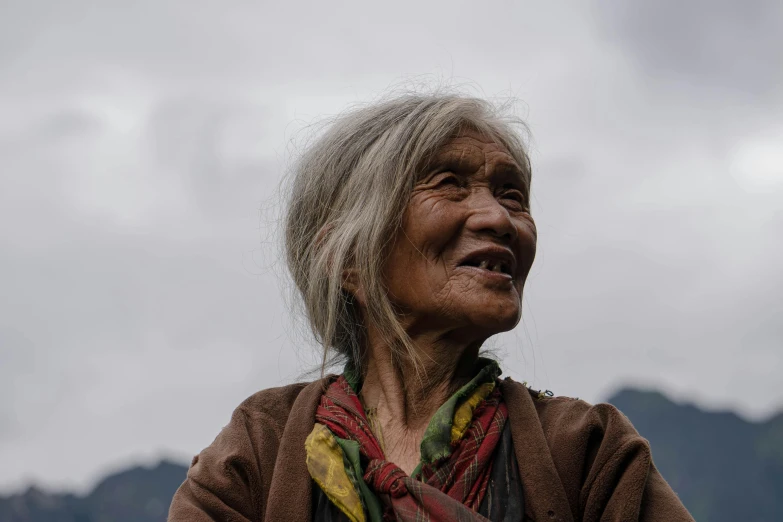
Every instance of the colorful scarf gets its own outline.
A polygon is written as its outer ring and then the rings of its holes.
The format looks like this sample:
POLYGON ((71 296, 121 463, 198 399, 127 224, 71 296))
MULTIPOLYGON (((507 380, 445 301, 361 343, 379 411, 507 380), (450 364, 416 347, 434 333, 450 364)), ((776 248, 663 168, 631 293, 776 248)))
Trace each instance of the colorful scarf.
POLYGON ((507 409, 496 384, 500 369, 494 361, 479 359, 480 369, 476 377, 457 392, 438 410, 426 429, 421 445, 421 462, 409 477, 398 466, 386 460, 379 442, 371 431, 367 416, 355 391, 344 376, 339 377, 326 391, 316 413, 316 424, 306 442, 308 470, 314 480, 332 503, 352 522, 392 520, 413 521, 488 520, 477 512, 487 490, 495 449, 499 445, 507 417, 507 409))

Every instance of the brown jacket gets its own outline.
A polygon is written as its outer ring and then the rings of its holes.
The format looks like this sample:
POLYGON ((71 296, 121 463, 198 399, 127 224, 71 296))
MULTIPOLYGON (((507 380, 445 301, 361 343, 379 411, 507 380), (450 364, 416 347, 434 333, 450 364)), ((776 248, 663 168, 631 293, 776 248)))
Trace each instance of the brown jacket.
MULTIPOLYGON (((535 521, 615 521, 676 522, 693 520, 676 495, 654 467, 648 442, 638 434, 625 416, 609 404, 592 405, 580 400, 560 397, 542 398, 514 380, 506 379, 500 384, 508 407, 514 446, 524 494, 526 518, 535 521)), ((168 517, 169 522, 186 522, 310 521, 312 483, 306 466, 304 443, 314 425, 315 411, 324 387, 324 380, 308 384, 298 384, 261 391, 248 398, 234 411, 231 420, 211 445, 194 458, 185 481, 175 494, 168 517)))

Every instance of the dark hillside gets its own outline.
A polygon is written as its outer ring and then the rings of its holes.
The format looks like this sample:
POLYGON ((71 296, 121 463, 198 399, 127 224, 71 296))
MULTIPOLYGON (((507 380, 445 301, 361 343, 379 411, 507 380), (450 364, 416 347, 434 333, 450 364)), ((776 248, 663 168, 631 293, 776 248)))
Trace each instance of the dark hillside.
POLYGON ((783 521, 783 413, 763 423, 747 422, 733 413, 721 412, 706 412, 691 405, 678 405, 657 392, 622 390, 608 400, 627 415, 641 434, 650 441, 656 465, 698 521, 716 522, 731 521, 763 522, 783 521))

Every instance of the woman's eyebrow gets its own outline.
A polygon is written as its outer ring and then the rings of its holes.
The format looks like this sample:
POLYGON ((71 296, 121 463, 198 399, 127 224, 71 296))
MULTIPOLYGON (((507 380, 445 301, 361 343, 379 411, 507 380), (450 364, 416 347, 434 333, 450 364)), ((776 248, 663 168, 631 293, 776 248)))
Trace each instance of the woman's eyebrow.
POLYGON ((464 147, 455 146, 452 148, 441 150, 434 158, 432 164, 435 165, 439 165, 448 166, 452 168, 460 168, 469 165, 474 165, 478 166, 484 162, 482 161, 474 161, 474 156, 464 147))
POLYGON ((509 162, 503 161, 493 165, 492 170, 491 177, 495 178, 512 179, 521 185, 526 185, 527 183, 524 171, 514 162, 509 162))

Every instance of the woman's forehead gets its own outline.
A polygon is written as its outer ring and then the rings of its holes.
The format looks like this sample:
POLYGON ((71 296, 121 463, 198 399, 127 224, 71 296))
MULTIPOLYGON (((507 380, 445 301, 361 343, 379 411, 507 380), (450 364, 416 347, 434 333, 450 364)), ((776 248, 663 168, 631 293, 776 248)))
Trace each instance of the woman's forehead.
POLYGON ((521 168, 506 147, 496 139, 483 133, 471 129, 462 131, 440 147, 434 156, 435 161, 442 162, 455 162, 461 165, 468 165, 474 163, 485 163, 490 158, 486 156, 491 156, 492 163, 512 166, 521 171, 521 168))

